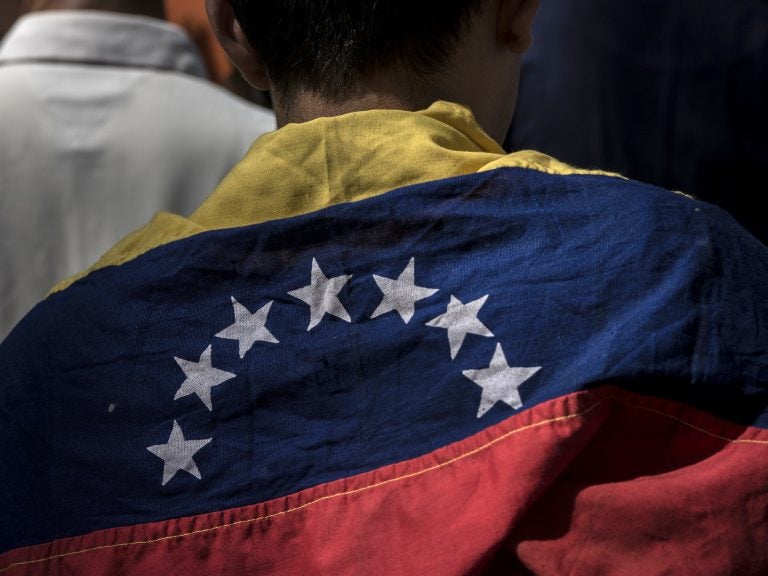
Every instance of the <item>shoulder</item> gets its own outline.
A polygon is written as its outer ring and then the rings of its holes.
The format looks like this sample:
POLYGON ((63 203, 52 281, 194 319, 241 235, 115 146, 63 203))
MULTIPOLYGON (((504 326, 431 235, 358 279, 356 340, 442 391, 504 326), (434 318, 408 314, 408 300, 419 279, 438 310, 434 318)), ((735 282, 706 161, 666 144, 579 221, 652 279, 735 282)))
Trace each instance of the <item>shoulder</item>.
POLYGON ((573 278, 589 273, 602 281, 618 271, 626 281, 636 281, 653 290, 650 279, 676 284, 681 294, 687 285, 709 285, 706 297, 713 306, 717 305, 717 285, 724 292, 749 293, 754 298, 764 298, 768 277, 768 248, 748 232, 728 213, 716 205, 698 200, 688 195, 608 173, 576 169, 535 153, 521 153, 508 156, 470 178, 484 178, 484 184, 472 183, 472 197, 485 197, 484 207, 476 213, 474 221, 485 223, 475 233, 482 234, 494 228, 489 222, 499 220, 498 231, 506 230, 527 241, 517 245, 540 263, 547 262, 573 278))
POLYGON ((627 178, 619 174, 601 170, 575 167, 535 151, 527 150, 505 156, 483 167, 479 173, 493 172, 499 188, 535 199, 544 207, 550 208, 553 214, 571 215, 578 214, 589 215, 590 224, 602 228, 625 225, 627 231, 639 235, 674 231, 668 227, 677 222, 674 233, 678 235, 697 234, 706 229, 738 227, 731 216, 713 204, 700 201, 685 192, 668 190, 651 184, 627 178))

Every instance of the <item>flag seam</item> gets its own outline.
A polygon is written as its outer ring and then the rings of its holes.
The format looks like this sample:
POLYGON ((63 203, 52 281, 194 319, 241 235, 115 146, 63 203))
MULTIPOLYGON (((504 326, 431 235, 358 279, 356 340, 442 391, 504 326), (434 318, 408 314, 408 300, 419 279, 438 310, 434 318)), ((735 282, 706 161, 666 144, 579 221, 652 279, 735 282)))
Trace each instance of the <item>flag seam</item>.
POLYGON ((420 476, 447 466, 483 451, 500 442, 518 433, 556 423, 583 417, 607 401, 615 401, 630 407, 651 412, 678 422, 693 430, 723 441, 734 444, 745 444, 768 445, 768 440, 759 440, 731 438, 705 430, 671 414, 647 406, 637 405, 612 395, 604 397, 582 411, 544 420, 513 429, 465 453, 456 456, 445 461, 423 469, 368 485, 323 496, 297 506, 281 511, 182 533, 168 535, 156 538, 96 546, 35 559, 17 562, 1 568, 0 573, 5 573, 12 569, 76 555, 108 549, 152 544, 211 532, 240 525, 260 522, 302 510, 328 500, 363 492, 397 482, 420 476))

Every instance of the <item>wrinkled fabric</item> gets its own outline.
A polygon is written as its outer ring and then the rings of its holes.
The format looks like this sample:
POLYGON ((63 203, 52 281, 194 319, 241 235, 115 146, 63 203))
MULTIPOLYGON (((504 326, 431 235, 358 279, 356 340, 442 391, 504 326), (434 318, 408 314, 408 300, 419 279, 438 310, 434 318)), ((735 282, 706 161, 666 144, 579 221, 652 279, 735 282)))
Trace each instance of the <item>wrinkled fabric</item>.
POLYGON ((480 132, 468 111, 447 102, 418 113, 371 111, 288 127, 263 137, 202 207, 187 219, 166 213, 105 256, 100 266, 60 287, 29 314, 0 346, 0 435, 5 442, 0 471, 0 570, 4 574, 420 574, 764 574, 768 566, 765 471, 768 467, 768 255, 765 248, 717 207, 615 175, 577 170, 533 151, 506 157, 480 132), (356 187, 378 155, 386 168, 368 188, 356 187), (440 164, 456 168, 442 179, 433 172, 440 164))

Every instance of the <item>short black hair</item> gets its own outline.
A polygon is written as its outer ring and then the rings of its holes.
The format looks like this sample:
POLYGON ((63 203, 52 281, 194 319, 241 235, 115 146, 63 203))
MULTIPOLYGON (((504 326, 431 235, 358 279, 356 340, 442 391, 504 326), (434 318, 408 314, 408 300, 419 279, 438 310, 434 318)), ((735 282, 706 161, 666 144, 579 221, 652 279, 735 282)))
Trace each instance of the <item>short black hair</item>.
POLYGON ((418 76, 439 71, 458 44, 461 34, 473 13, 481 7, 485 0, 231 0, 235 15, 252 47, 259 53, 273 84, 285 97, 289 97, 299 89, 311 90, 330 100, 340 101, 366 77, 376 70, 392 64, 404 65, 406 70, 418 76))

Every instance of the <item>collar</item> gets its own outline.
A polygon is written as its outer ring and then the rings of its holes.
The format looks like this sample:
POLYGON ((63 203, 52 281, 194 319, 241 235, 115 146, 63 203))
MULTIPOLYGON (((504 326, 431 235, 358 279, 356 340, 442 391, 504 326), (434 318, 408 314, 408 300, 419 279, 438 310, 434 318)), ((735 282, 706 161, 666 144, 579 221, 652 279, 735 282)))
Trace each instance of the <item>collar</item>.
POLYGON ((113 66, 175 71, 205 78, 205 69, 199 54, 186 33, 178 26, 155 18, 98 11, 76 10, 53 10, 36 12, 22 16, 9 31, 0 47, 0 65, 34 62, 113 66))

